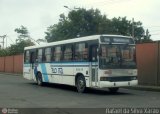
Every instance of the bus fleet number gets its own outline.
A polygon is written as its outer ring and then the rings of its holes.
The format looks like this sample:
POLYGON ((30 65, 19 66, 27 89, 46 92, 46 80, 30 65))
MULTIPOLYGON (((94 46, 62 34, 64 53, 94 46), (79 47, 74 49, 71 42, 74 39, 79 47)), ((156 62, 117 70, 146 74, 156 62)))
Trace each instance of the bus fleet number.
POLYGON ((52 69, 52 73, 61 74, 63 74, 63 69, 61 68, 50 68, 52 69))

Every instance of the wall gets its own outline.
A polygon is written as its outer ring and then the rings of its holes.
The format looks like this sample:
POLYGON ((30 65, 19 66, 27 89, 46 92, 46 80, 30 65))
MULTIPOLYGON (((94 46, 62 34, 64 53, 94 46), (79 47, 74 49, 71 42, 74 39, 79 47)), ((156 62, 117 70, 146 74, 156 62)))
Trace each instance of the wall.
POLYGON ((15 73, 22 73, 23 69, 23 55, 16 55, 12 56, 0 57, 0 72, 15 73))
POLYGON ((4 72, 5 70, 5 60, 4 62, 5 57, 0 57, 0 72, 4 72))
POLYGON ((14 72, 18 73, 22 73, 23 71, 23 55, 18 55, 14 56, 14 66, 13 69, 14 67, 14 72))
POLYGON ((138 72, 138 80, 140 85, 157 85, 158 73, 158 67, 159 63, 158 62, 160 59, 158 57, 158 43, 156 42, 154 43, 148 43, 140 44, 136 45, 137 62, 138 72))
POLYGON ((158 66, 157 70, 158 68, 158 72, 157 75, 158 73, 157 80, 157 85, 159 85, 160 87, 160 42, 158 42, 158 58, 157 56, 158 60, 158 64, 157 68, 158 66))
POLYGON ((138 72, 138 76, 139 84, 144 85, 155 85, 159 86, 160 84, 160 43, 158 40, 157 42, 151 43, 138 44, 136 47, 137 51, 136 54, 137 52, 137 56, 138 72))

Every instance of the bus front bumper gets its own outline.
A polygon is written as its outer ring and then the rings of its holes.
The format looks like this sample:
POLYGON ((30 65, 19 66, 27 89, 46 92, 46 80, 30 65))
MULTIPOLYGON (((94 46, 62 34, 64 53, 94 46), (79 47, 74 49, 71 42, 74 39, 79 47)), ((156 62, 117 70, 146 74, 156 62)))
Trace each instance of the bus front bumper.
POLYGON ((133 81, 128 81, 118 82, 114 82, 104 81, 100 81, 100 88, 111 87, 121 87, 134 86, 138 85, 138 80, 131 80, 133 81))

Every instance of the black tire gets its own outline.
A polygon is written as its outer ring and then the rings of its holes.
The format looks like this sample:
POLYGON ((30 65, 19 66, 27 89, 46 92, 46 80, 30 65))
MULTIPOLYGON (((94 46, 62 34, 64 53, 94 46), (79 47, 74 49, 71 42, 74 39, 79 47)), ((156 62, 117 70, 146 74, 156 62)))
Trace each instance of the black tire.
POLYGON ((83 75, 81 75, 77 77, 76 82, 77 91, 80 93, 84 93, 86 88, 86 83, 85 79, 83 75))
POLYGON ((112 88, 108 88, 111 93, 115 93, 118 92, 119 88, 118 87, 114 87, 112 88))
POLYGON ((43 84, 42 74, 40 73, 38 73, 37 76, 36 80, 37 78, 37 85, 42 86, 43 84))

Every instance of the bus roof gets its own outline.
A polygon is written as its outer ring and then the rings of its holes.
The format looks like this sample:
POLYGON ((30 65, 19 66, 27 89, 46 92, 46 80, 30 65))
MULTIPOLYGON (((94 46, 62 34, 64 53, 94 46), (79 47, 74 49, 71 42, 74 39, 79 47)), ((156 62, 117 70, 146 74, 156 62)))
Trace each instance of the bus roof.
POLYGON ((116 37, 120 37, 133 38, 130 36, 116 35, 109 35, 103 34, 105 35, 94 35, 82 37, 69 39, 60 41, 52 42, 46 44, 34 46, 29 46, 24 48, 24 50, 33 49, 46 47, 47 46, 48 47, 56 45, 64 44, 73 43, 84 41, 95 40, 100 38, 100 36, 116 37))

